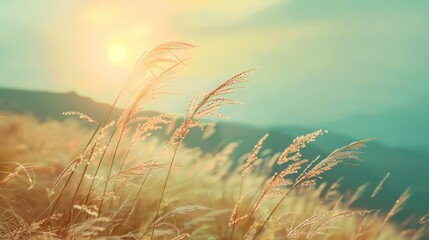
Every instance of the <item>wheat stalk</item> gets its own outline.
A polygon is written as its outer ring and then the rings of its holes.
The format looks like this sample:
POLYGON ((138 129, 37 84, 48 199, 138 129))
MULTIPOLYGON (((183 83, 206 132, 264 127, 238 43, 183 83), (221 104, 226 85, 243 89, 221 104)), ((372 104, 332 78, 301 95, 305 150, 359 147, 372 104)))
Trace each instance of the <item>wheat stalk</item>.
POLYGON ((384 183, 390 175, 389 171, 385 176, 380 182, 374 190, 371 195, 371 198, 374 198, 382 188, 382 187, 384 183))
MULTIPOLYGON (((169 143, 173 148, 173 154, 168 169, 157 206, 157 210, 155 216, 155 222, 159 215, 161 205, 171 172, 178 149, 180 145, 189 132, 192 127, 200 127, 201 118, 211 115, 217 117, 221 117, 218 111, 221 106, 233 104, 237 104, 237 101, 231 98, 224 96, 234 93, 238 89, 244 88, 241 84, 247 81, 246 79, 253 70, 251 69, 240 73, 227 80, 211 91, 207 93, 194 97, 189 104, 183 122, 175 131, 170 139, 169 143)), ((151 239, 153 239, 154 229, 152 229, 151 239)))
POLYGON ((410 196, 410 190, 409 188, 405 190, 395 202, 393 206, 384 219, 384 220, 377 235, 375 239, 378 239, 385 226, 389 220, 401 210, 404 204, 408 199, 410 196))
POLYGON ((337 165, 342 162, 346 159, 360 160, 360 158, 356 155, 362 153, 356 150, 363 148, 370 139, 358 141, 350 144, 334 151, 327 157, 315 165, 309 170, 305 169, 301 175, 296 179, 292 187, 285 193, 281 199, 275 206, 268 215, 263 222, 261 226, 252 239, 256 239, 262 231, 267 222, 285 199, 289 195, 291 191, 305 182, 310 181, 318 177, 323 173, 330 170, 337 165))

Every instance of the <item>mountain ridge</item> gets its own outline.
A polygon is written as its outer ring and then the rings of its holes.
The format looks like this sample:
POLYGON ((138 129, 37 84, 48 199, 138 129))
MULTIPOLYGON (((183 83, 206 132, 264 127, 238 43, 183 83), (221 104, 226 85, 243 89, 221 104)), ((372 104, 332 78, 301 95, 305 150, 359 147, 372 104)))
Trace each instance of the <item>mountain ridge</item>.
MULTIPOLYGON (((413 149, 400 149, 389 147, 377 140, 369 143, 369 147, 364 150, 364 161, 359 168, 355 169, 340 167, 331 172, 327 173, 324 179, 329 182, 334 182, 341 176, 346 176, 342 182, 344 191, 348 189, 355 189, 366 182, 372 182, 367 192, 374 188, 387 172, 391 172, 391 176, 386 182, 380 197, 371 200, 370 207, 388 210, 393 204, 397 197, 409 186, 419 189, 410 199, 409 204, 401 218, 405 218, 410 213, 424 214, 429 211, 426 203, 429 202, 429 189, 428 185, 429 177, 425 172, 429 166, 428 159, 429 154, 425 151, 417 151, 413 149)), ((109 108, 109 104, 98 103, 87 97, 81 97, 76 92, 60 93, 7 89, 0 89, 0 111, 5 111, 23 114, 32 114, 42 121, 52 119, 61 120, 65 118, 61 113, 65 111, 79 111, 87 114, 96 119, 101 119, 109 108)), ((263 128, 244 124, 227 122, 218 122, 216 126, 216 134, 201 142, 202 132, 197 130, 191 132, 185 144, 191 147, 201 147, 205 152, 215 151, 231 142, 240 142, 240 145, 233 155, 233 159, 238 159, 252 149, 253 145, 266 133, 270 134, 264 145, 276 152, 281 151, 291 143, 294 137, 311 132, 315 128, 292 126, 275 126, 268 128, 263 128)), ((325 156, 334 150, 356 140, 356 138, 332 131, 315 142, 310 144, 303 151, 303 155, 310 159, 320 155, 325 156)), ((116 117, 120 115, 121 109, 116 108, 112 113, 116 117)), ((157 112, 147 112, 146 115, 155 115, 157 112)))

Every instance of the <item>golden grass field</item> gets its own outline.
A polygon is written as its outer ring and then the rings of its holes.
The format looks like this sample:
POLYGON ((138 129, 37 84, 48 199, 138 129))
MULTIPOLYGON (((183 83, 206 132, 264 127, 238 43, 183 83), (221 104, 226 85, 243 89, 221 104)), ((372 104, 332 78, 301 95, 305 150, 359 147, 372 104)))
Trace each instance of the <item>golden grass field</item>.
POLYGON ((237 143, 232 143, 215 153, 206 153, 197 148, 187 148, 183 142, 191 129, 205 131, 208 138, 211 130, 203 120, 207 115, 222 117, 217 110, 224 106, 238 103, 230 96, 244 87, 251 70, 240 73, 223 82, 213 90, 196 96, 190 103, 184 115, 178 117, 167 114, 151 117, 140 115, 145 103, 155 98, 163 89, 182 63, 180 52, 193 46, 182 42, 169 42, 161 45, 141 57, 111 107, 115 108, 117 100, 125 95, 123 91, 133 91, 133 95, 119 119, 111 119, 109 110, 103 120, 92 120, 89 113, 68 112, 65 121, 38 121, 33 116, 2 113, 4 117, 0 119, 0 202, 1 206, 0 235, 3 239, 229 239, 420 239, 426 233, 425 224, 408 230, 390 221, 408 198, 409 192, 405 191, 388 213, 383 213, 373 209, 350 209, 350 205, 360 197, 361 190, 346 196, 339 192, 337 184, 328 185, 323 183, 323 174, 340 164, 354 164, 361 161, 359 156, 368 139, 341 146, 330 154, 316 159, 306 159, 299 151, 325 132, 317 131, 298 137, 279 153, 267 153, 264 142, 268 135, 263 136, 242 160, 230 157, 237 143), (152 135, 153 131, 161 132, 168 137, 169 141, 162 141, 152 135), (279 165, 284 170, 272 174, 273 165, 279 165), (80 121, 89 121, 93 127, 83 126, 80 121))

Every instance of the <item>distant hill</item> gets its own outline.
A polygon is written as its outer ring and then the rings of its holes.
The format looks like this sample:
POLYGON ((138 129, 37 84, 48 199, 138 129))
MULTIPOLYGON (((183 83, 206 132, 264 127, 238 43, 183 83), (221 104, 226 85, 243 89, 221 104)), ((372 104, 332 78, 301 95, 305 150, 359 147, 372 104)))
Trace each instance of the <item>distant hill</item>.
MULTIPOLYGON (((356 190, 362 184, 369 183, 365 197, 359 202, 363 205, 378 209, 388 210, 399 196, 406 188, 411 187, 412 195, 405 208, 403 214, 399 214, 398 218, 403 218, 412 213, 423 215, 429 211, 429 173, 429 151, 388 147, 376 139, 369 143, 362 156, 364 160, 359 167, 341 166, 324 175, 324 181, 333 182, 342 176, 342 190, 346 191, 352 189, 356 190), (374 189, 387 172, 391 173, 389 178, 384 185, 382 191, 373 200, 369 197, 374 189)), ((236 158, 251 150, 254 144, 266 133, 270 134, 263 147, 269 147, 274 152, 281 151, 292 142, 294 137, 312 132, 317 129, 297 127, 275 127, 263 129, 236 123, 219 123, 216 128, 216 134, 204 141, 199 141, 201 135, 194 133, 195 142, 188 140, 188 146, 201 146, 207 151, 232 141, 240 142, 240 146, 235 153, 236 158)), ((305 157, 311 159, 319 155, 326 156, 335 149, 346 145, 359 139, 354 138, 332 131, 320 137, 317 141, 308 145, 302 152, 305 157)), ((362 206, 358 203, 356 207, 362 206)))
POLYGON ((427 137, 429 134, 429 103, 424 101, 405 107, 400 107, 383 112, 372 114, 351 116, 339 121, 323 123, 319 124, 319 127, 358 138, 375 137, 387 145, 395 147, 408 148, 417 149, 415 150, 425 149, 429 150, 429 138, 427 137))
MULTIPOLYGON (((429 175, 427 173, 429 169, 429 153, 426 149, 418 150, 402 148, 394 148, 385 146, 381 141, 376 139, 369 143, 367 148, 363 150, 364 154, 361 166, 350 171, 335 173, 341 176, 345 176, 343 183, 346 187, 354 186, 358 183, 370 182, 367 193, 371 194, 372 191, 387 172, 392 173, 383 187, 384 191, 373 200, 375 206, 382 209, 392 205, 394 199, 404 191, 407 187, 411 187, 412 195, 406 206, 407 212, 423 214, 429 212, 429 175)), ((320 137, 320 139, 312 144, 312 145, 325 151, 329 151, 355 140, 351 137, 340 134, 330 130, 329 134, 320 137)), ((286 132, 293 135, 299 135, 310 131, 308 128, 291 127, 278 127, 274 130, 286 132)))
MULTIPOLYGON (((94 101, 88 97, 83 97, 74 92, 62 93, 57 93, 38 91, 31 91, 11 89, 0 89, 0 111, 7 112, 11 112, 25 114, 31 114, 41 120, 52 119, 65 119, 61 112, 72 111, 76 111, 84 113, 95 119, 102 119, 109 108, 109 104, 99 103, 94 101)), ((115 109, 112 113, 112 117, 117 117, 121 114, 121 109, 115 109)), ((154 115, 154 112, 147 112, 148 115, 154 115)))
MULTIPOLYGON (((401 218, 411 213, 422 215, 429 212, 429 173, 429 152, 422 150, 386 147, 380 139, 370 143, 363 156, 365 160, 360 167, 341 167, 325 175, 324 180, 332 182, 343 176, 342 185, 343 190, 356 189, 359 185, 370 182, 366 195, 369 196, 374 188, 387 172, 391 172, 391 176, 387 181, 379 195, 374 199, 365 198, 361 202, 370 207, 386 210, 391 207, 398 196, 408 187, 412 187, 413 194, 401 218)), ((64 119, 61 113, 69 110, 87 113, 96 119, 102 119, 109 106, 106 104, 98 103, 86 97, 82 97, 73 92, 62 93, 37 92, 5 89, 0 89, 0 112, 10 112, 31 114, 42 120, 51 119, 64 119)), ((281 151, 290 144, 294 137, 311 132, 313 129, 308 127, 286 126, 280 126, 268 128, 259 128, 237 123, 222 122, 217 124, 215 134, 206 140, 201 141, 201 132, 197 130, 192 131, 185 143, 190 147, 199 147, 208 152, 215 151, 233 141, 239 142, 241 146, 233 153, 236 159, 252 149, 253 145, 266 133, 271 133, 264 146, 275 151, 281 151)), ((303 152, 307 158, 311 158, 320 155, 325 156, 335 149, 348 144, 356 139, 337 132, 334 125, 329 129, 335 129, 307 147, 303 152)), ((118 116, 122 110, 114 109, 114 116, 118 116)), ((156 112, 148 112, 147 115, 154 115, 156 112)), ((370 135, 361 138, 378 136, 370 135)))

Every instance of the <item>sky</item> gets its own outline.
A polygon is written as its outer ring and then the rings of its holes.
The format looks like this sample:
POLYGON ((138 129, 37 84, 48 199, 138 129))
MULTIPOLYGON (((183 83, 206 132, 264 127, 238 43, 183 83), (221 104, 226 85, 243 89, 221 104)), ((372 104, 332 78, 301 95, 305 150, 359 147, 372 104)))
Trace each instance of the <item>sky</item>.
POLYGON ((264 126, 286 124, 315 124, 343 119, 358 114, 382 113, 397 108, 412 107, 429 101, 429 72, 427 65, 429 61, 429 1, 425 0, 363 0, 355 1, 333 0, 255 0, 219 1, 197 0, 145 1, 84 0, 64 1, 45 0, 41 1, 3 0, 0 9, 0 87, 63 92, 75 91, 81 95, 90 97, 98 101, 111 102, 121 86, 123 80, 140 54, 165 41, 185 41, 199 46, 188 53, 191 59, 176 79, 172 81, 171 91, 179 94, 160 98, 160 103, 148 105, 148 109, 170 112, 184 112, 187 103, 193 95, 203 90, 208 90, 239 72, 256 67, 256 71, 251 77, 246 90, 239 93, 237 98, 244 104, 226 108, 222 113, 229 116, 230 120, 264 126))

